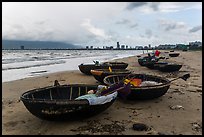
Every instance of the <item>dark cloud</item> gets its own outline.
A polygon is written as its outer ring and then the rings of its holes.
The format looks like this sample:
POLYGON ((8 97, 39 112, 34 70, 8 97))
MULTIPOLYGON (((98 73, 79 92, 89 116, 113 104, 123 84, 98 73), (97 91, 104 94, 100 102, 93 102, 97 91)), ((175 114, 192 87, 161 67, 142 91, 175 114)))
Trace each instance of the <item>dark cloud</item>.
POLYGON ((175 29, 179 29, 185 27, 184 24, 173 23, 171 24, 166 25, 165 30, 166 31, 170 31, 175 29))
POLYGON ((198 25, 200 26, 196 26, 189 30, 189 33, 193 33, 198 31, 201 30, 202 30, 202 25, 198 25))
POLYGON ((134 10, 132 9, 137 8, 147 4, 147 2, 132 2, 128 4, 126 8, 126 9, 130 10, 134 10))
POLYGON ((130 20, 124 19, 120 21, 115 22, 117 23, 115 24, 126 24, 130 23, 130 20))
POLYGON ((150 5, 150 6, 154 11, 158 11, 159 10, 159 6, 160 2, 152 2, 150 5))
POLYGON ((136 24, 130 25, 130 28, 134 28, 138 26, 137 22, 136 24))
POLYGON ((177 28, 177 25, 175 24, 167 24, 165 28, 165 31, 169 31, 177 28))
POLYGON ((138 24, 137 23, 133 24, 130 20, 126 19, 124 19, 120 21, 115 22, 117 23, 115 24, 120 24, 125 25, 130 28, 134 28, 138 26, 138 24))
POLYGON ((149 2, 151 3, 145 2, 131 2, 131 3, 127 5, 126 9, 130 10, 134 10, 132 9, 140 7, 146 5, 147 5, 152 9, 154 10, 152 11, 158 11, 159 10, 159 6, 160 2, 149 2))
POLYGON ((158 26, 164 28, 165 31, 169 31, 177 29, 184 28, 185 26, 186 25, 182 22, 178 22, 166 20, 160 20, 160 26, 158 26))

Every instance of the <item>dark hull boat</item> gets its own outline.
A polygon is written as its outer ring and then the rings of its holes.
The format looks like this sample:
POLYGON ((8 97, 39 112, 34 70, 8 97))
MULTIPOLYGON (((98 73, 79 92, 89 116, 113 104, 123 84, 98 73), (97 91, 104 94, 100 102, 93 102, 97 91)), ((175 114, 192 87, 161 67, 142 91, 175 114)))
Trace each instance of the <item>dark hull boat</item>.
POLYGON ((107 68, 111 67, 111 69, 126 69, 128 66, 128 64, 123 62, 106 62, 98 65, 92 64, 82 64, 78 66, 80 71, 85 74, 87 75, 91 75, 91 72, 89 71, 96 69, 109 69, 107 68))
POLYGON ((169 56, 172 57, 177 57, 181 54, 179 53, 169 53, 169 56))
POLYGON ((182 65, 180 64, 173 63, 163 62, 149 62, 144 65, 150 69, 156 69, 163 72, 170 72, 179 71, 181 69, 182 65))
POLYGON ((145 57, 138 58, 138 62, 141 66, 145 66, 150 63, 153 63, 159 61, 160 58, 155 58, 155 60, 153 61, 150 60, 148 56, 143 56, 145 57))
POLYGON ((160 65, 167 64, 169 63, 166 62, 149 62, 148 64, 147 62, 145 66, 150 69, 158 69, 160 65))
POLYGON ((115 100, 116 99, 112 99, 111 101, 104 104, 94 105, 90 105, 88 101, 89 100, 84 99, 80 100, 74 100, 79 96, 87 94, 87 91, 97 89, 97 85, 90 85, 74 84, 72 85, 67 85, 51 86, 43 88, 31 90, 24 93, 20 97, 28 111, 37 117, 42 119, 51 120, 77 120, 90 117, 98 114, 105 110, 112 105, 115 100))
POLYGON ((141 57, 137 59, 138 63, 142 66, 145 66, 147 61, 149 60, 149 57, 147 56, 143 57, 141 57))
POLYGON ((166 63, 168 64, 161 64, 157 66, 157 69, 163 72, 170 72, 179 71, 181 69, 182 65, 180 64, 170 63, 166 63))
POLYGON ((112 75, 125 74, 129 74, 132 72, 130 70, 122 69, 112 69, 112 71, 111 73, 109 69, 94 69, 96 70, 91 70, 91 72, 95 79, 100 82, 103 83, 103 79, 107 76, 112 75))
MULTIPOLYGON (((131 86, 131 90, 129 94, 128 94, 126 99, 131 100, 143 100, 156 98, 160 97, 165 94, 168 90, 170 86, 170 81, 167 79, 160 77, 151 75, 141 74, 132 74, 126 75, 123 74, 119 75, 114 75, 108 76, 104 78, 104 82, 106 85, 110 85, 115 84, 125 79, 126 78, 128 79, 133 78, 137 78, 142 80, 143 81, 152 81, 160 83, 159 85, 149 86, 145 86, 137 87, 131 86)), ((121 91, 124 92, 129 92, 127 91, 121 91)), ((117 92, 119 93, 121 92, 117 92)), ((121 94, 117 94, 119 95, 121 94)))

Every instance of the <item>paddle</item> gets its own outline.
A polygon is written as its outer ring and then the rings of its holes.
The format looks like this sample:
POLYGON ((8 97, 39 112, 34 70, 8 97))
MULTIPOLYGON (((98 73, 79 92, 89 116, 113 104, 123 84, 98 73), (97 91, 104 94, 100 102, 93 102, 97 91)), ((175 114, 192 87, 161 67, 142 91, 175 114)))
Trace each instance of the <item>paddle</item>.
POLYGON ((189 72, 188 74, 184 74, 184 75, 179 77, 172 80, 170 80, 170 82, 174 81, 180 78, 186 81, 190 76, 189 72))

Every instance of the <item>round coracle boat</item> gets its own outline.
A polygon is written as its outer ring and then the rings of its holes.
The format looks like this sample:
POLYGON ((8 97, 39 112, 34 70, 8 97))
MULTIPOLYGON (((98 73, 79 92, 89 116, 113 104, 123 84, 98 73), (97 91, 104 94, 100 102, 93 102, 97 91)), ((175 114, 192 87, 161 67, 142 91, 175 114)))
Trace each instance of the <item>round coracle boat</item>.
POLYGON ((128 63, 122 62, 105 62, 102 64, 110 66, 112 69, 126 69, 128 67, 128 63))
POLYGON ((128 66, 128 64, 123 62, 104 62, 106 63, 96 64, 81 64, 78 66, 80 71, 85 74, 88 75, 92 75, 90 71, 96 69, 109 69, 107 68, 111 67, 111 69, 126 69, 128 66))
MULTIPOLYGON (((153 61, 150 57, 146 56, 145 56, 143 57, 138 58, 138 62, 141 66, 145 66, 152 63, 156 62, 160 60, 160 58, 155 57, 153 61)), ((162 59, 162 58, 161 57, 161 59, 162 59)))
POLYGON ((119 75, 111 75, 104 78, 104 83, 109 86, 110 85, 116 84, 124 80, 125 79, 133 79, 141 81, 139 82, 141 83, 136 86, 131 85, 130 90, 131 91, 124 91, 123 89, 120 91, 118 91, 119 95, 117 96, 122 97, 121 93, 129 92, 129 93, 126 97, 126 99, 131 100, 140 100, 151 99, 160 97, 165 94, 168 90, 170 86, 170 82, 168 79, 157 76, 142 74, 132 74, 126 75, 123 74, 119 75), (153 83, 155 84, 152 84, 153 83))
POLYGON ((166 62, 148 62, 148 64, 147 62, 145 66, 150 69, 158 69, 160 65, 169 64, 166 62))
POLYGON ((138 58, 138 62, 141 66, 145 66, 145 63, 148 61, 149 57, 147 56, 143 57, 138 58))
POLYGON ((129 74, 132 72, 130 70, 124 69, 110 69, 112 70, 106 69, 94 69, 96 70, 91 70, 91 72, 95 79, 100 82, 103 83, 103 79, 107 76, 112 75, 125 74, 129 74))
POLYGON ((163 63, 165 64, 160 64, 156 65, 156 68, 161 71, 164 72, 170 72, 179 71, 182 67, 182 65, 181 64, 171 63, 163 63))
POLYGON ((172 57, 177 57, 181 54, 179 53, 169 53, 169 56, 172 57))
POLYGON ((29 112, 33 114, 35 116, 41 119, 50 120, 77 120, 90 117, 98 114, 104 111, 109 107, 112 105, 115 100, 116 99, 112 97, 110 101, 103 104, 90 105, 89 100, 85 99, 76 100, 76 98, 80 96, 87 95, 88 91, 97 89, 97 85, 74 84, 71 85, 66 85, 50 86, 42 88, 30 90, 22 94, 20 98, 29 112))

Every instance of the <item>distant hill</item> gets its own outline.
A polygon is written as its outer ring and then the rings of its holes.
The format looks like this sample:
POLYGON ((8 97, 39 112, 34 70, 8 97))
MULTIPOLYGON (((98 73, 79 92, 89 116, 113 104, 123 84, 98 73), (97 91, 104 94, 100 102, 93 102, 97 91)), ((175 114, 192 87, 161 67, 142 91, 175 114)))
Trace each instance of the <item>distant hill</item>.
POLYGON ((24 45, 24 49, 71 49, 82 48, 82 47, 68 43, 60 42, 44 41, 32 41, 16 40, 2 40, 2 49, 20 49, 22 45, 23 47, 24 45))

